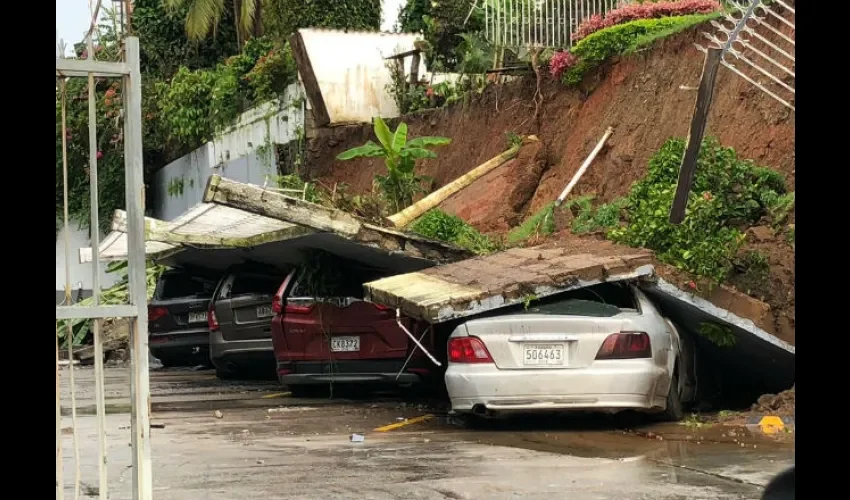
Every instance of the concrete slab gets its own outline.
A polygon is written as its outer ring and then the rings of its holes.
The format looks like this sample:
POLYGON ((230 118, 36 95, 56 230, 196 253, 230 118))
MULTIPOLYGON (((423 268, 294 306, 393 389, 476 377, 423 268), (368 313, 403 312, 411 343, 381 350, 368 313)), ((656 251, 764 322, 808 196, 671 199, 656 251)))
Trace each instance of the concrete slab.
POLYGON ((530 248, 519 248, 431 268, 418 272, 394 276, 364 284, 366 296, 369 300, 402 310, 404 314, 433 323, 438 323, 482 313, 494 309, 521 303, 529 297, 541 298, 550 295, 607 281, 631 280, 652 275, 651 252, 625 248, 619 255, 576 254, 565 248, 544 245, 530 248))

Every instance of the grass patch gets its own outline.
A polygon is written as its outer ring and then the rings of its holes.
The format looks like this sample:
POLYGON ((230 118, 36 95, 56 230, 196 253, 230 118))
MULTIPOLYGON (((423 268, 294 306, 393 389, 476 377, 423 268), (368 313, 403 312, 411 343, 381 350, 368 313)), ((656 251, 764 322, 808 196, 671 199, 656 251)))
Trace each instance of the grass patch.
POLYGON ((554 212, 554 201, 543 207, 528 218, 523 223, 508 234, 507 241, 511 244, 527 240, 534 235, 549 235, 554 232, 555 226, 553 214, 554 212))
POLYGON ((571 229, 574 234, 584 234, 616 227, 619 223, 621 211, 626 204, 626 200, 622 198, 595 208, 592 203, 593 195, 587 195, 569 202, 568 208, 573 210, 574 218, 571 224, 571 229))
POLYGON ((497 243, 479 232, 472 226, 456 216, 450 215, 438 209, 432 209, 414 222, 410 227, 412 231, 429 238, 450 243, 478 254, 488 254, 498 249, 497 243))

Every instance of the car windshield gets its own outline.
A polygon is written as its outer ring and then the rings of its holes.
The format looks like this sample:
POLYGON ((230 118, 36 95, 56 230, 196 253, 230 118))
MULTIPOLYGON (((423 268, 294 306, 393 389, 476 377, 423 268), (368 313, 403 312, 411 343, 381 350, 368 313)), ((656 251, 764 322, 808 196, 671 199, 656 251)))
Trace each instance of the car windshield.
POLYGON ((611 283, 602 284, 567 292, 530 303, 528 308, 524 308, 522 313, 529 314, 563 315, 601 317, 611 317, 626 311, 636 311, 637 307, 634 295, 627 285, 611 283))
POLYGON ((159 298, 164 299, 170 299, 186 297, 211 297, 215 286, 213 282, 202 278, 189 275, 185 273, 169 273, 162 276, 160 279, 158 294, 159 298))

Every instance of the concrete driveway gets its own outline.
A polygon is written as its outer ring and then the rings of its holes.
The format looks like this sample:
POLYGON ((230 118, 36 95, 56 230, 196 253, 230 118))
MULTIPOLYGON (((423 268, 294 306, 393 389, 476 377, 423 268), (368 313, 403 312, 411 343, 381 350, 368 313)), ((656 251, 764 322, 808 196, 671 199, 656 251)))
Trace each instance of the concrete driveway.
MULTIPOLYGON (((619 430, 604 416, 565 418, 523 418, 493 423, 480 430, 459 429, 439 417, 386 432, 375 432, 375 428, 428 413, 423 404, 385 395, 352 399, 295 399, 284 395, 275 382, 228 383, 217 381, 209 371, 152 371, 152 422, 165 427, 152 429, 154 498, 174 500, 325 499, 505 499, 509 498, 654 499, 758 499, 767 480, 792 463, 793 445, 755 436, 728 433, 723 428, 695 433, 681 425, 642 428, 638 431, 619 430), (349 441, 352 432, 365 434, 362 444, 349 441)), ((116 500, 130 499, 129 369, 109 368, 107 376, 109 498, 116 500)), ((81 367, 75 371, 77 387, 77 425, 83 495, 97 495, 97 439, 95 424, 93 370, 81 367)), ((74 458, 67 369, 62 372, 66 495, 73 496, 74 458)))

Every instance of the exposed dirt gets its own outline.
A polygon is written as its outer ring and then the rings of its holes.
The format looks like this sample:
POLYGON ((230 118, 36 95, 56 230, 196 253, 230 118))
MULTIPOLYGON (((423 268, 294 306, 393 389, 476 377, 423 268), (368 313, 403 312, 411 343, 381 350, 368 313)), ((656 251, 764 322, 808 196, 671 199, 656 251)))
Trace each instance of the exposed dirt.
POLYGON ((507 162, 476 181, 462 192, 456 194, 441 204, 440 208, 448 213, 456 215, 485 233, 504 233, 521 223, 527 206, 546 167, 544 150, 540 142, 524 145, 516 159, 507 162))

